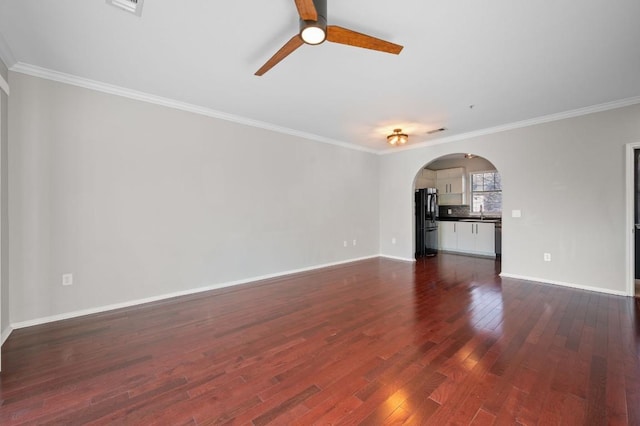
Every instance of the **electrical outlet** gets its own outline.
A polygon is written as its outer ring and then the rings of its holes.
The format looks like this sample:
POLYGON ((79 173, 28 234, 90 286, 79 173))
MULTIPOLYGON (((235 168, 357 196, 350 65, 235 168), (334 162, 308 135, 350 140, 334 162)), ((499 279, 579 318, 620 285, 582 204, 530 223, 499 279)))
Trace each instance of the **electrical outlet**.
POLYGON ((343 243, 344 247, 347 247, 348 245, 348 243, 345 239, 343 243))
POLYGON ((73 284, 73 274, 71 273, 66 273, 62 275, 62 285, 65 286, 69 286, 73 284))
POLYGON ((544 253, 544 261, 549 262, 551 262, 551 254, 549 253, 544 253))
POLYGON ((356 246, 357 242, 356 239, 353 239, 352 244, 353 242, 353 246, 356 246))
POLYGON ((448 209, 447 212, 448 215, 451 215, 452 213, 452 209, 448 209))
POLYGON ((391 242, 394 246, 396 243, 396 239, 395 237, 391 239, 391 242))

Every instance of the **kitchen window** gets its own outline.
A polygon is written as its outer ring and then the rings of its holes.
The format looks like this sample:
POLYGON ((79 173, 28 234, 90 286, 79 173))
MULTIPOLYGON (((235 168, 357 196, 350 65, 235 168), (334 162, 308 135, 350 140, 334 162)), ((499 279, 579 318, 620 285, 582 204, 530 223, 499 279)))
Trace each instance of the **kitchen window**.
POLYGON ((495 171, 488 171, 486 172, 475 172, 470 174, 471 185, 472 213, 499 214, 502 212, 502 191, 501 178, 499 172, 495 171))

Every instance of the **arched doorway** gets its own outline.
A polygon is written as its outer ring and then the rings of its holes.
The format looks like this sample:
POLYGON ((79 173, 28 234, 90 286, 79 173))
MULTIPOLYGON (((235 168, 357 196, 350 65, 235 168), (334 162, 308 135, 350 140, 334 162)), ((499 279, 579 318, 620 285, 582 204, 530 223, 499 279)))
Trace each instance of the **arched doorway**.
POLYGON ((500 259, 502 255, 502 180, 499 172, 492 162, 481 156, 465 153, 456 153, 440 157, 423 166, 416 174, 414 181, 414 251, 416 259, 435 255, 439 252, 450 252, 475 256, 492 257, 500 259))

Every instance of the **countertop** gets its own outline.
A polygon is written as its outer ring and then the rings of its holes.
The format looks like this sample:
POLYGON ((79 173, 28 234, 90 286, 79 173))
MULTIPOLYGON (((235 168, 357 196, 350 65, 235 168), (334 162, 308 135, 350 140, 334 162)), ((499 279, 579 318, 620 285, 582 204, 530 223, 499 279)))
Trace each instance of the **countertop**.
POLYGON ((468 222, 489 223, 501 223, 502 218, 498 217, 486 217, 482 219, 479 217, 458 217, 449 216, 445 217, 440 217, 436 220, 443 221, 461 221, 468 222))

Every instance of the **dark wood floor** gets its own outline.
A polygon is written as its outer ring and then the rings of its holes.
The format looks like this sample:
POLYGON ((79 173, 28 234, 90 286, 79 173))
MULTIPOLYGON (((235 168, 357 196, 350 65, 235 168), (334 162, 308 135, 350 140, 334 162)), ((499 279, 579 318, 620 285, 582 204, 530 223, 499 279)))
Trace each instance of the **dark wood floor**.
POLYGON ((640 424, 640 327, 637 300, 498 277, 499 263, 492 260, 452 255, 441 255, 412 264, 385 259, 375 259, 171 300, 14 331, 3 347, 0 424, 37 423, 74 424, 314 424, 490 424, 507 425, 640 424))

